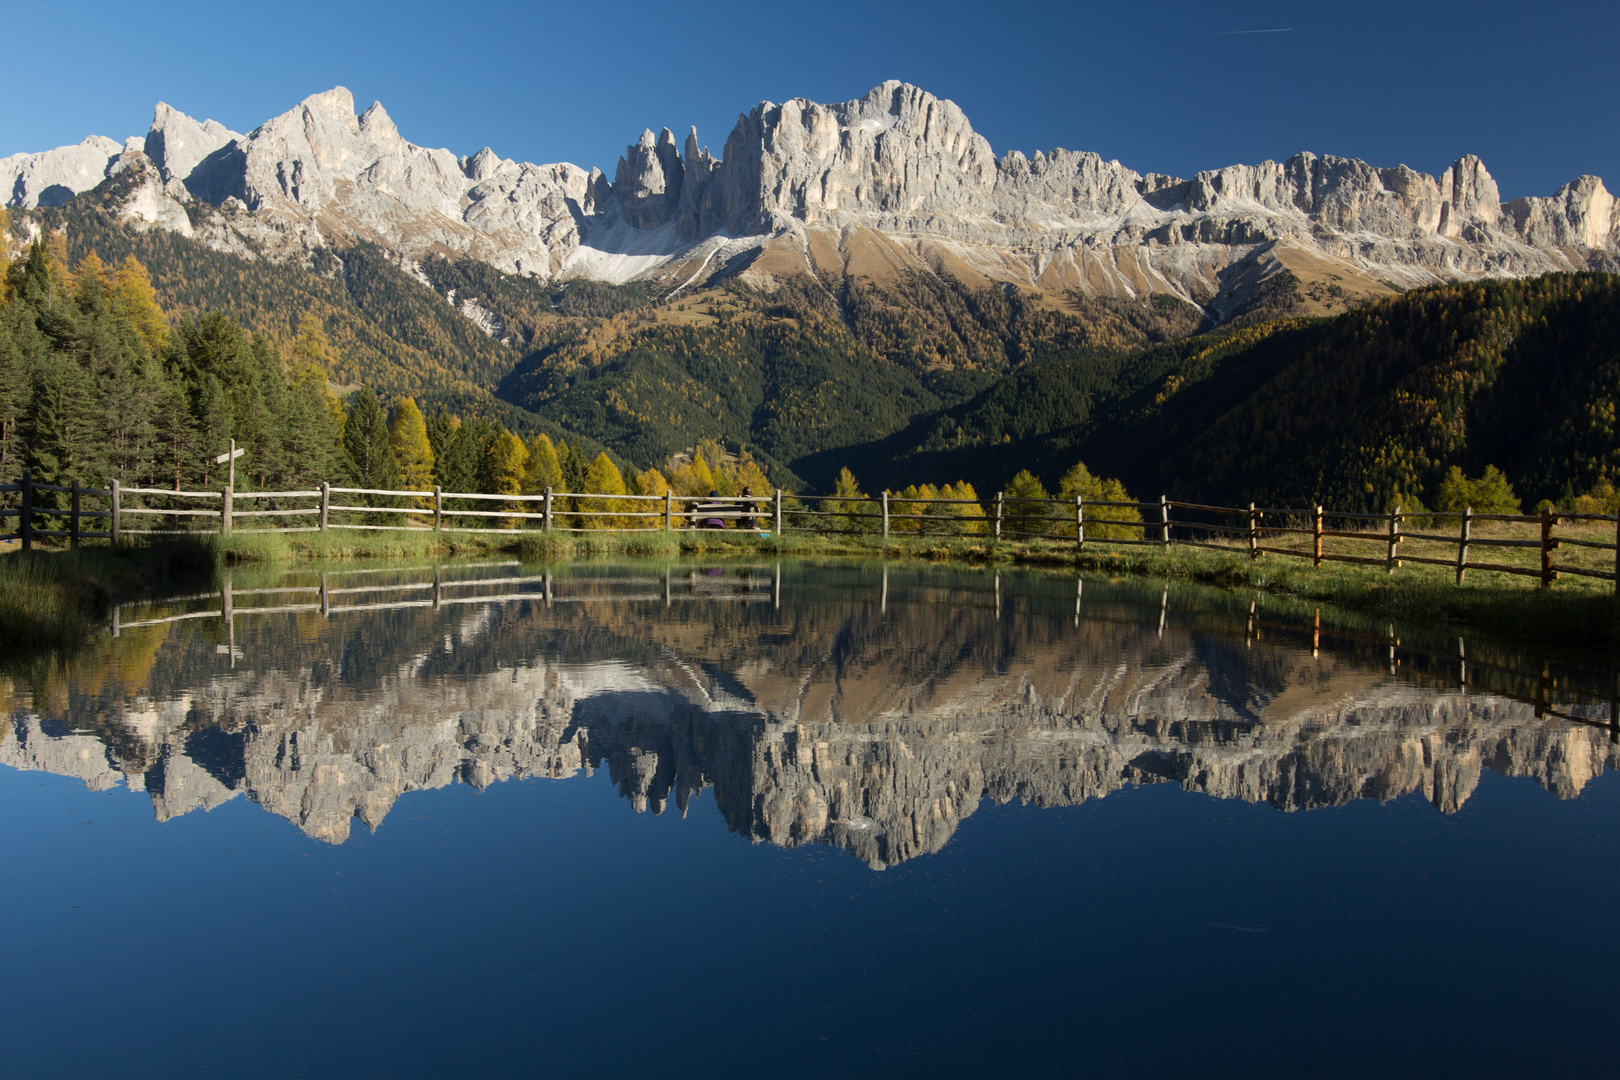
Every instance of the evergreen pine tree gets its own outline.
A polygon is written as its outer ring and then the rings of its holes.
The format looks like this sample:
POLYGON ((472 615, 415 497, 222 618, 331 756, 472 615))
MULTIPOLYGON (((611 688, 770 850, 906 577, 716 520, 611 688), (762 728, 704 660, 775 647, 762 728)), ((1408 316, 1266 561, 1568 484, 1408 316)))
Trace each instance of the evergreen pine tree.
POLYGON ((1004 491, 1005 531, 1015 533, 1044 534, 1049 527, 1052 516, 1052 506, 1046 502, 1049 496, 1041 481, 1027 470, 1022 470, 1009 481, 1004 491))
MULTIPOLYGON (((77 482, 91 487, 105 475, 104 445, 101 439, 100 411, 94 386, 81 365, 63 355, 53 355, 35 368, 29 414, 25 425, 30 468, 36 481, 63 487, 77 482)), ((41 493, 36 504, 45 507, 64 502, 52 493, 41 493)))
POLYGON ((14 480, 21 471, 23 450, 22 422, 31 392, 31 376, 29 367, 11 332, 9 319, 0 318, 0 481, 14 480))
POLYGON ((83 312, 96 313, 110 308, 112 285, 106 274, 104 264, 94 252, 90 252, 81 259, 72 272, 71 285, 75 300, 83 312))
POLYGON ((231 402, 218 377, 212 373, 203 373, 193 391, 192 398, 193 429, 196 437, 195 445, 201 459, 198 477, 205 486, 211 488, 223 482, 229 471, 228 466, 218 467, 209 459, 228 450, 234 427, 231 402))
POLYGON ((248 349, 241 356, 244 406, 238 408, 239 445, 245 443, 249 450, 248 473, 261 491, 287 485, 292 469, 286 445, 290 399, 285 369, 275 345, 263 334, 255 334, 248 349))
MULTIPOLYGON (((346 418, 343 441, 350 478, 357 487, 377 489, 391 489, 397 487, 397 468, 388 434, 386 418, 376 397, 368 387, 363 387, 355 396, 346 418)), ((387 505, 383 497, 371 497, 371 505, 387 505)))
MULTIPOLYGON (((564 441, 557 444, 557 451, 562 490, 571 493, 584 492, 584 477, 587 464, 584 454, 564 441)), ((554 514, 558 525, 578 528, 579 520, 571 515, 579 501, 575 498, 554 499, 554 514), (567 518, 559 516, 565 511, 570 512, 567 518)))
POLYGON ((329 395, 324 377, 306 371, 306 377, 295 380, 288 391, 288 411, 283 427, 283 443, 287 464, 287 483, 296 489, 312 489, 324 481, 331 482, 340 479, 334 465, 340 442, 340 432, 328 408, 329 395))
POLYGON ((160 372, 154 406, 154 451, 152 457, 150 482, 155 486, 168 486, 181 491, 186 480, 200 471, 202 454, 186 388, 176 376, 160 372))
POLYGON ((466 490, 482 493, 500 493, 492 468, 491 445, 502 430, 489 420, 479 417, 472 417, 463 421, 459 433, 459 452, 466 456, 471 478, 470 486, 466 490))
POLYGON ((138 482, 151 474, 153 458, 156 453, 158 400, 163 384, 162 366, 143 351, 143 356, 119 359, 102 375, 101 394, 104 433, 111 474, 127 485, 138 482))
POLYGON ((24 262, 11 268, 11 285, 14 296, 29 307, 38 310, 43 308, 54 298, 55 286, 51 271, 50 261, 44 240, 36 238, 30 245, 28 255, 24 262))

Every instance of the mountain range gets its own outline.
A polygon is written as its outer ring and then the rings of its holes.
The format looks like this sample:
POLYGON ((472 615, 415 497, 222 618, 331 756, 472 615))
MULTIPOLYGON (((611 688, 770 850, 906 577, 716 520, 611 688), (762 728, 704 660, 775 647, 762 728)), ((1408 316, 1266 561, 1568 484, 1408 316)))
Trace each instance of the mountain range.
MULTIPOLYGON (((1166 352, 1176 341, 1263 323, 1269 336, 1316 317, 1347 319, 1350 352, 1366 358, 1389 318, 1358 310, 1432 310, 1427 291, 1448 289, 1455 315, 1503 300, 1478 282, 1571 273, 1594 281, 1544 312, 1581 311, 1571 395, 1607 382, 1610 276, 1620 269, 1620 215, 1600 178, 1579 176, 1551 195, 1503 200, 1482 161, 1465 156, 1437 176, 1316 153, 1173 178, 1071 150, 996 155, 954 103, 892 80, 847 103, 763 102, 739 118, 718 157, 689 135, 643 132, 612 170, 512 162, 487 147, 466 157, 408 143, 379 102, 359 112, 343 87, 314 95, 245 135, 158 104, 148 134, 1 158, 14 239, 65 230, 70 256, 140 257, 171 314, 219 307, 272 336, 289 340, 303 318, 319 318, 336 348, 331 379, 605 446, 638 468, 713 436, 752 452, 780 485, 826 487, 841 465, 864 465, 880 484, 970 478, 993 489, 1033 433, 1050 482, 1065 466, 1055 455, 1145 446, 1140 429, 1115 437, 1151 396, 1190 383, 1180 367, 1194 357, 1225 395, 1182 395, 1183 429, 1210 429, 1245 403, 1240 394, 1290 389, 1267 406, 1282 416, 1317 406, 1303 377, 1274 356, 1262 381, 1216 369, 1235 350, 1221 339, 1166 352), (1078 392, 1043 396, 1030 380, 1068 379, 1078 392), (934 464, 955 475, 911 474, 934 464)), ((1351 438, 1355 411, 1379 413, 1407 393, 1400 380, 1465 364, 1483 333, 1511 371, 1517 355, 1490 319, 1474 319, 1474 339, 1437 337, 1371 382, 1353 379, 1329 440, 1351 438)), ((1372 506, 1394 490, 1418 492, 1453 463, 1479 468, 1449 429, 1389 477, 1263 475, 1259 486, 1287 500, 1345 488, 1372 506)), ((1187 498, 1227 496, 1223 483, 1198 491, 1200 462, 1129 456, 1114 472, 1187 498)), ((1587 453, 1576 476, 1556 468, 1513 476, 1537 497, 1586 486, 1612 463, 1587 453)), ((1514 342, 1538 333, 1567 354, 1571 345, 1518 310, 1507 321, 1514 342)), ((1227 471, 1253 486, 1241 444, 1227 471)), ((1466 392, 1494 387, 1494 369, 1466 392)))
POLYGON ((0 160, 12 207, 59 205, 144 155, 155 168, 153 182, 128 207, 129 218, 200 238, 215 249, 302 259, 313 249, 371 240, 411 264, 435 254, 465 254, 502 270, 547 280, 581 278, 613 282, 652 277, 674 290, 725 272, 764 287, 793 274, 887 276, 900 266, 946 271, 966 281, 1139 299, 1163 292, 1225 314, 1281 269, 1341 280, 1341 289, 1372 295, 1448 280, 1615 267, 1620 233, 1613 197, 1596 176, 1577 177, 1549 196, 1503 201, 1481 160, 1467 155, 1437 176, 1314 153, 1178 177, 1136 171, 1088 152, 996 153, 955 104, 894 80, 844 104, 762 102, 738 120, 717 159, 689 131, 681 147, 669 130, 641 133, 608 176, 599 168, 514 162, 486 147, 468 157, 407 142, 379 102, 356 114, 353 96, 341 87, 317 94, 245 135, 158 104, 145 139, 88 138, 78 145, 0 160))

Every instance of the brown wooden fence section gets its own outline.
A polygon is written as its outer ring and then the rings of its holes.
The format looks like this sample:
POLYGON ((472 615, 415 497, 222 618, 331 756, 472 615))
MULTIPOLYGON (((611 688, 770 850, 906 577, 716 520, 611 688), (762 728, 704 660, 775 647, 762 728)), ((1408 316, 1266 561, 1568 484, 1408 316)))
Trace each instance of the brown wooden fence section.
POLYGON ((1566 513, 1548 508, 1535 515, 1440 512, 1361 514, 1312 508, 1223 507, 1161 498, 1155 502, 1035 499, 996 494, 990 501, 907 498, 885 492, 877 496, 717 496, 705 497, 553 492, 528 495, 368 489, 322 485, 318 489, 279 492, 193 491, 122 487, 114 480, 106 489, 41 484, 25 475, 16 483, 0 485, 0 521, 17 523, 1 540, 17 539, 26 550, 37 538, 120 541, 124 536, 216 531, 221 533, 369 529, 495 533, 524 528, 579 532, 661 529, 743 530, 778 536, 787 531, 835 534, 1032 540, 1075 545, 1183 545, 1245 553, 1254 560, 1268 555, 1383 567, 1390 574, 1406 563, 1447 567, 1460 585, 1471 570, 1535 578, 1545 588, 1566 575, 1609 580, 1620 596, 1620 515, 1566 513))

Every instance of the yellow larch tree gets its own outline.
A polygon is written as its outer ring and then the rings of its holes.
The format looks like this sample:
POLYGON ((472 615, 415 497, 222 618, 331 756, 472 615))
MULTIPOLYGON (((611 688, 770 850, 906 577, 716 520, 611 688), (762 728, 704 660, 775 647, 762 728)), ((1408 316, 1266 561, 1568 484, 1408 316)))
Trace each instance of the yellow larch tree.
POLYGON ((147 269, 132 255, 127 255, 112 275, 111 304, 113 311, 131 323, 154 355, 162 355, 170 338, 170 326, 157 300, 156 292, 147 269))
POLYGON ((330 373, 335 367, 336 359, 320 320, 312 316, 306 316, 300 321, 298 334, 292 345, 289 361, 290 381, 295 384, 318 378, 322 387, 336 430, 342 431, 345 414, 341 401, 333 391, 330 373))
POLYGON ((523 494, 543 494, 548 487, 555 491, 562 489, 562 472, 559 458, 555 447, 547 434, 541 433, 528 446, 529 454, 522 487, 523 494))
MULTIPOLYGON (((529 451, 521 438, 501 427, 499 434, 491 440, 487 453, 489 472, 494 489, 490 494, 521 495, 529 455, 529 451)), ((527 508, 526 504, 514 500, 506 504, 505 509, 512 512, 524 512, 527 508)), ((504 527, 515 528, 519 519, 509 519, 504 527)))
MULTIPOLYGON (((603 451, 586 468, 584 479, 585 492, 592 495, 622 496, 628 493, 621 471, 603 451)), ((623 527, 624 522, 620 515, 625 508, 625 500, 605 498, 583 498, 578 501, 585 529, 615 529, 623 527)))
MULTIPOLYGON (((434 455, 427 434, 425 421, 413 398, 405 397, 395 403, 388 425, 389 440, 394 454, 401 486, 406 490, 423 491, 432 488, 434 480, 434 455)), ((418 496, 412 500, 412 505, 422 509, 431 509, 432 499, 418 496)))

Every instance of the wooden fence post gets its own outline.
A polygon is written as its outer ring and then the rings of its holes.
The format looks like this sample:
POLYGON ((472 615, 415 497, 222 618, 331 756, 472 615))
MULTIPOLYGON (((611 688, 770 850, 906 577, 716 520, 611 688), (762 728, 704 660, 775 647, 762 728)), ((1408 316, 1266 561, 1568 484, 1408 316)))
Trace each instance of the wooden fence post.
POLYGON ((664 520, 664 528, 667 533, 673 531, 673 496, 671 490, 666 489, 665 497, 664 520))
POLYGON ((1463 511, 1461 521, 1456 568, 1456 584, 1461 585, 1465 577, 1467 566, 1467 558, 1469 543, 1471 535, 1471 521, 1472 511, 1470 506, 1463 511))
POLYGON ((70 548, 75 550, 79 547, 81 526, 80 501, 80 485, 76 479, 72 485, 71 495, 70 530, 70 548))
POLYGON ((221 518, 221 535, 231 535, 232 525, 232 489, 228 484, 221 492, 222 503, 221 518))
POLYGON ((120 482, 114 478, 110 483, 110 516, 109 523, 110 545, 117 546, 120 542, 120 482))
POLYGON ((882 520, 882 534, 885 539, 889 537, 890 527, 889 493, 886 489, 881 496, 882 520))
POLYGON ((319 529, 323 532, 328 531, 330 500, 330 484, 326 481, 322 481, 320 489, 319 529))
POLYGON ((1543 507, 1541 512, 1540 533, 1540 586, 1548 589, 1557 576, 1552 569, 1551 561, 1554 544, 1552 537, 1552 529, 1557 520, 1553 515, 1550 507, 1543 507))
POLYGON ((1168 547, 1170 543, 1170 530, 1169 509, 1167 496, 1162 494, 1160 500, 1161 534, 1162 545, 1168 547))
POLYGON ((1251 559, 1258 559, 1259 555, 1258 547, 1259 533, 1259 515, 1255 505, 1252 501, 1249 505, 1249 532, 1248 536, 1251 559))
POLYGON ((995 500, 995 505, 996 513, 995 517, 994 536, 998 542, 1002 535, 1003 511, 1003 492, 998 491, 995 500))
POLYGON ((29 470, 24 469, 21 476, 20 487, 20 502, 18 524, 18 532, 21 549, 26 552, 31 550, 32 544, 32 482, 29 470))
POLYGON ((1398 546, 1400 542, 1400 522, 1403 508, 1397 504, 1390 513, 1389 518, 1386 565, 1386 573, 1391 574, 1400 564, 1396 557, 1398 546))
MULTIPOLYGON (((782 534, 783 494, 781 489, 775 489, 774 500, 774 534, 779 540, 782 534)), ((778 566, 778 589, 779 587, 779 564, 778 566)))
POLYGON ((442 531, 443 508, 442 487, 436 484, 433 490, 434 508, 433 530, 442 531))
POLYGON ((1085 541, 1084 526, 1083 499, 1083 495, 1076 495, 1076 516, 1077 548, 1082 548, 1085 541))
POLYGON ((543 510, 543 526, 546 531, 551 531, 553 527, 553 489, 548 485, 544 491, 543 510))
POLYGON ((1617 514, 1616 531, 1615 537, 1616 553, 1614 568, 1615 575, 1614 580, 1614 592, 1616 596, 1620 596, 1620 514, 1617 514))
POLYGON ((1320 505, 1313 505, 1313 566, 1319 569, 1323 561, 1323 544, 1324 508, 1320 505))

